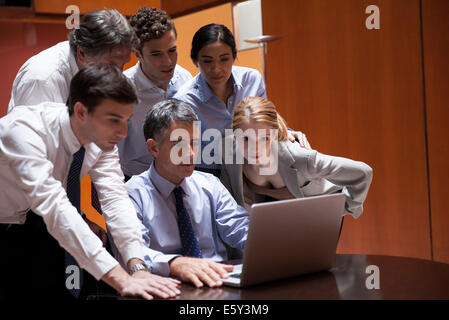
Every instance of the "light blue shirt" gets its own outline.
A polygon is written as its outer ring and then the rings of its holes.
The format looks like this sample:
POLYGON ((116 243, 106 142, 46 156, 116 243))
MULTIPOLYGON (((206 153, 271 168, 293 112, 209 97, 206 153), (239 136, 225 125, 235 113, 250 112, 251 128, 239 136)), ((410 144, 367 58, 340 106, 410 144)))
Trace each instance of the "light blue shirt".
POLYGON ((127 137, 121 139, 118 144, 121 168, 124 174, 130 176, 142 173, 149 168, 153 159, 152 155, 149 151, 146 144, 143 132, 143 124, 148 110, 157 103, 165 99, 170 98, 180 89, 182 85, 192 78, 191 74, 186 70, 177 64, 173 76, 166 91, 158 87, 145 76, 140 66, 140 61, 136 65, 123 72, 133 84, 137 92, 139 101, 134 107, 134 113, 127 123, 127 137))
MULTIPOLYGON (((184 191, 184 204, 190 216, 193 228, 197 237, 203 257, 218 261, 227 260, 226 248, 223 242, 234 248, 243 250, 247 236, 249 219, 248 213, 243 207, 239 206, 229 192, 221 183, 219 179, 210 174, 194 171, 192 175, 184 179, 179 185, 184 191)), ((168 181, 158 174, 153 163, 148 171, 133 177, 126 184, 129 195, 136 209, 142 232, 144 257, 145 263, 151 267, 153 273, 165 276, 170 275, 169 261, 180 255, 182 247, 177 222, 177 216, 173 191, 176 185, 168 181)))
MULTIPOLYGON (((244 98, 249 96, 266 98, 266 88, 262 76, 257 70, 245 67, 233 66, 231 75, 233 83, 233 92, 228 99, 226 104, 217 97, 211 90, 201 73, 183 85, 173 97, 189 104, 196 112, 201 122, 201 133, 210 128, 219 129, 223 138, 225 129, 230 129, 232 125, 233 115, 235 108, 244 98)), ((201 163, 197 166, 207 168, 218 169, 221 167, 215 163, 211 164, 205 163, 201 157, 201 163)), ((201 138, 201 152, 212 141, 201 138)), ((218 143, 218 139, 214 139, 214 143, 218 143)), ((214 150, 221 151, 219 147, 214 150)), ((221 160, 221 156, 215 157, 221 160)), ((211 145, 208 149, 213 149, 211 145)))

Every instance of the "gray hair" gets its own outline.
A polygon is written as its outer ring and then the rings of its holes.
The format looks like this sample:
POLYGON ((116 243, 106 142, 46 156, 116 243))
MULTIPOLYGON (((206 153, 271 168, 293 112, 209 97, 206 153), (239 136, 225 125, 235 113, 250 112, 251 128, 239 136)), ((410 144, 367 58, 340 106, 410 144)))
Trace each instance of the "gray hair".
POLYGON ((131 47, 135 45, 137 41, 134 31, 126 18, 115 9, 106 9, 88 12, 82 19, 79 28, 69 33, 69 41, 72 53, 76 56, 77 46, 81 47, 86 54, 92 57, 104 54, 117 45, 123 45, 131 47))
POLYGON ((153 106, 148 112, 146 116, 143 128, 144 135, 146 140, 153 139, 159 142, 164 138, 167 130, 175 120, 176 121, 187 123, 192 123, 195 121, 199 121, 197 115, 189 105, 181 101, 173 99, 168 99, 160 102, 153 106))

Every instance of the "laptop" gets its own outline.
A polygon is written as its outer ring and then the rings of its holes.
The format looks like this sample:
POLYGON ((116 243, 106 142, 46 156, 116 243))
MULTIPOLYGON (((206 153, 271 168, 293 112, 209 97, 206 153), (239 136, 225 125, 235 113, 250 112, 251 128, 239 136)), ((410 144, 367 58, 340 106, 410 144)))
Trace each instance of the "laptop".
POLYGON ((237 287, 243 287, 261 283, 330 269, 334 264, 336 251, 344 210, 346 195, 336 194, 316 196, 297 199, 254 204, 250 209, 249 231, 244 251, 242 264, 234 266, 234 270, 228 274, 228 278, 222 280, 225 285, 237 287))

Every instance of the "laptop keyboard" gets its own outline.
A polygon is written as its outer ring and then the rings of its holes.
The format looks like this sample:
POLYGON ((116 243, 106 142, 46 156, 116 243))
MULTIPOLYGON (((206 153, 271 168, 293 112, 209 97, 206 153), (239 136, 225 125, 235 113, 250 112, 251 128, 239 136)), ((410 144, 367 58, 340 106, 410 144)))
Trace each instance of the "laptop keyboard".
POLYGON ((240 279, 241 275, 241 273, 236 273, 234 274, 230 274, 229 277, 233 278, 240 279))

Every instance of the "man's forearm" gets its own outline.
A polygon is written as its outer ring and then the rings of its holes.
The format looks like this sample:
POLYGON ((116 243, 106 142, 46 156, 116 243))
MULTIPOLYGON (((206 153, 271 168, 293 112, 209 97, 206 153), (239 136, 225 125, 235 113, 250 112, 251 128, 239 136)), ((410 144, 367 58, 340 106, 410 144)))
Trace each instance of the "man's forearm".
MULTIPOLYGON (((136 271, 133 276, 129 275, 119 264, 104 275, 101 279, 103 281, 115 289, 123 296, 139 297, 147 299, 152 299, 153 295, 165 298, 176 297, 174 296, 181 294, 177 287, 180 283, 179 281, 173 279, 157 276, 145 271, 136 271)), ((128 260, 128 266, 132 268, 135 264, 144 262, 142 260, 135 258, 128 260)))
POLYGON ((120 293, 122 292, 124 288, 126 283, 132 277, 119 265, 117 265, 104 275, 101 279, 103 281, 112 287, 120 293))

